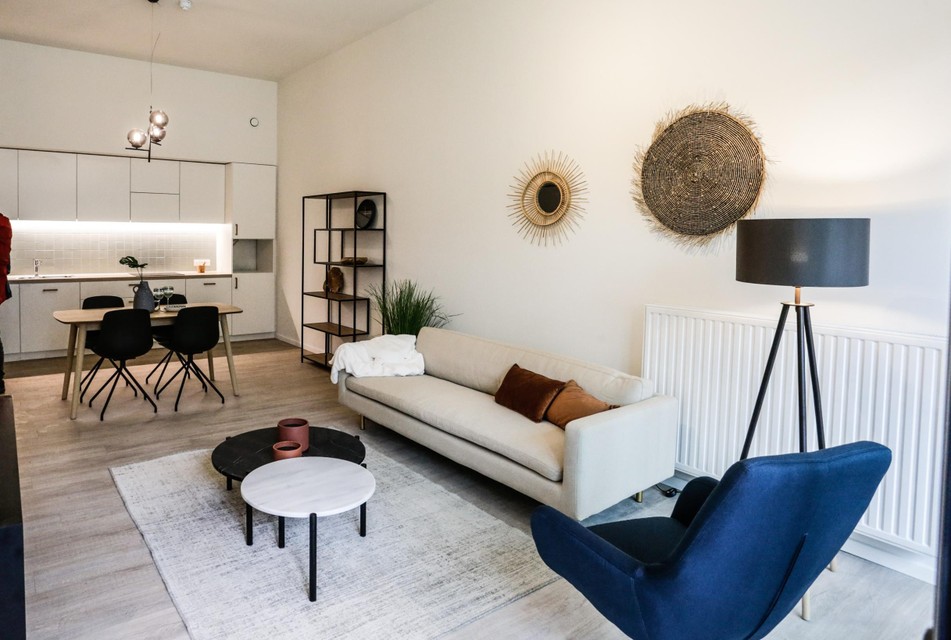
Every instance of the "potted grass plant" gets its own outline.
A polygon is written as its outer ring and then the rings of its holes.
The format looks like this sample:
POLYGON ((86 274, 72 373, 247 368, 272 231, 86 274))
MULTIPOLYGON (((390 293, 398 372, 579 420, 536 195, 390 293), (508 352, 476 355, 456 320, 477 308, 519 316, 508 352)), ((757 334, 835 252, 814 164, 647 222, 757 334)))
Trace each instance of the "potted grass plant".
POLYGON ((444 327, 452 316, 444 311, 439 298, 430 291, 424 291, 412 280, 405 279, 386 283, 382 286, 372 284, 367 291, 378 309, 384 333, 417 335, 424 326, 444 327))

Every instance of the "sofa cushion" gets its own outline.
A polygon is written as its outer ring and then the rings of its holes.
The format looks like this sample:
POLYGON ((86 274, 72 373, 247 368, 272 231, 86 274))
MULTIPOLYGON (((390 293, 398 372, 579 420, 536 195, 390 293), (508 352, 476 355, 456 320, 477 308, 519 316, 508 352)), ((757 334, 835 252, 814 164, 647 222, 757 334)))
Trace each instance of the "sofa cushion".
POLYGON ((562 430, 548 422, 535 423, 521 415, 495 403, 493 396, 428 375, 411 377, 347 377, 345 381, 348 390, 387 405, 434 427, 495 452, 555 482, 562 480, 565 435, 562 430))
POLYGON ((616 407, 616 405, 610 405, 589 394, 573 380, 569 380, 548 407, 545 417, 548 421, 563 429, 571 421, 608 410, 616 407))
POLYGON ((494 396, 496 403, 519 413, 536 423, 542 420, 550 404, 565 386, 565 382, 552 379, 513 364, 505 376, 494 396))
POLYGON ((652 397, 654 393, 653 384, 648 380, 626 374, 614 369, 540 351, 531 350, 444 329, 424 327, 417 338, 416 349, 424 355, 426 374, 490 394, 495 393, 513 362, 517 362, 523 367, 557 380, 573 379, 590 393, 610 404, 627 405, 652 397))

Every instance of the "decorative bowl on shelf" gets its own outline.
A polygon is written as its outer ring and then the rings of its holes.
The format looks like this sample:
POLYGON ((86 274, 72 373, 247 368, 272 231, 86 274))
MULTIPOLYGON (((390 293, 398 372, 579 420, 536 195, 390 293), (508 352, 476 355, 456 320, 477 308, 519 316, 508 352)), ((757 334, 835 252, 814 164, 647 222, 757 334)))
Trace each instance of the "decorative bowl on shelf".
POLYGON ((362 265, 368 263, 368 257, 363 256, 351 257, 347 256, 341 258, 340 263, 344 265, 362 265))

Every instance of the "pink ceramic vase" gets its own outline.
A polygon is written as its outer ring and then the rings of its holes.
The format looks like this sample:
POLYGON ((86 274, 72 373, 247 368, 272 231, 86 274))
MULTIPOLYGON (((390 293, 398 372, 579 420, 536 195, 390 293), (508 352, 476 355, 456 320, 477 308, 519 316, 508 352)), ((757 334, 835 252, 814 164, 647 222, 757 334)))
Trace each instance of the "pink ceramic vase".
POLYGON ((299 442, 292 441, 282 441, 275 443, 272 447, 274 461, 289 458, 300 457, 302 454, 302 448, 299 442))
POLYGON ((300 418, 288 418, 278 421, 278 441, 292 441, 300 443, 302 452, 308 451, 309 445, 309 423, 306 419, 300 418))

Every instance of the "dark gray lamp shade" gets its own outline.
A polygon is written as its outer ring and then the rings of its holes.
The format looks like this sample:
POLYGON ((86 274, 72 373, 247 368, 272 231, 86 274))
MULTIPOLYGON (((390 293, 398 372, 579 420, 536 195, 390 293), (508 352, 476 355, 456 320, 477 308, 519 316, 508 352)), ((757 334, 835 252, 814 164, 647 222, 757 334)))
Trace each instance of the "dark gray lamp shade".
POLYGON ((743 282, 801 287, 856 287, 868 285, 870 228, 870 220, 866 218, 810 218, 806 219, 760 219, 739 221, 737 225, 736 280, 743 282))

